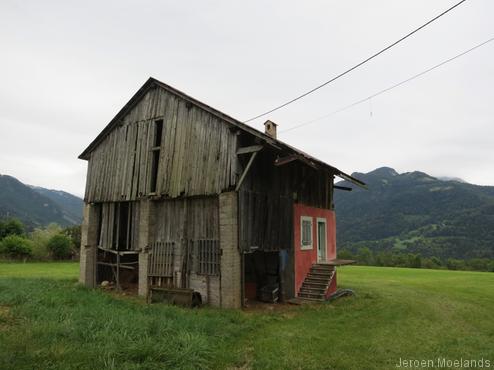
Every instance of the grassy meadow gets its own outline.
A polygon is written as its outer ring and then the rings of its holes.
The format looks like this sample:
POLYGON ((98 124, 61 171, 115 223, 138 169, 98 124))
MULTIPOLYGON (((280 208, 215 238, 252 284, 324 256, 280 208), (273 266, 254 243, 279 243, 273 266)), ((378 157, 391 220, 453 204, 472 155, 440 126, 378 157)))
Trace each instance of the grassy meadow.
POLYGON ((148 306, 139 298, 122 296, 82 287, 77 284, 78 267, 77 263, 0 263, 0 369, 251 369, 394 369, 401 359, 486 359, 494 366, 494 273, 352 266, 338 269, 339 286, 353 289, 357 295, 324 304, 305 306, 282 306, 275 309, 251 310, 188 309, 157 304, 148 306))

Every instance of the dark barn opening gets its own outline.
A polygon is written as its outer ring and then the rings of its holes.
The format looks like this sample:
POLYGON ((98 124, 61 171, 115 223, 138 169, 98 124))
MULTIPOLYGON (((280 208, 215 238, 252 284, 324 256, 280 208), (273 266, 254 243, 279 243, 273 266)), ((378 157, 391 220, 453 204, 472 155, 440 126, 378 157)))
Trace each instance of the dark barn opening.
POLYGON ((163 120, 157 120, 154 124, 154 144, 152 148, 151 147, 152 154, 151 171, 150 192, 155 193, 156 191, 158 175, 159 162, 161 145, 162 141, 163 129, 163 120))
POLYGON ((131 291, 137 293, 138 281, 138 253, 115 253, 111 251, 106 251, 99 249, 97 257, 97 270, 96 283, 100 284, 104 281, 108 281, 113 286, 120 290, 131 291))
POLYGON ((276 251, 272 252, 257 251, 244 254, 244 297, 247 302, 258 301, 262 302, 275 303, 279 301, 280 295, 280 285, 279 252, 276 251))
POLYGON ((98 217, 98 233, 97 238, 98 246, 96 254, 96 284, 100 285, 102 282, 107 281, 110 287, 114 287, 118 290, 124 290, 137 291, 139 277, 138 274, 138 266, 137 235, 136 228, 138 224, 138 205, 134 202, 115 202, 99 204, 98 217))

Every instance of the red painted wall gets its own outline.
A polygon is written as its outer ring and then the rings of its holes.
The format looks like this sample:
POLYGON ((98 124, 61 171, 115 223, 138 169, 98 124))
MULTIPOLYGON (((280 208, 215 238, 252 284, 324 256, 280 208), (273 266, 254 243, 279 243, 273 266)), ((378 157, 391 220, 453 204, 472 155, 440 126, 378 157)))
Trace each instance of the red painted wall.
POLYGON ((329 287, 326 293, 326 297, 324 298, 328 299, 330 295, 337 291, 337 275, 336 266, 335 268, 335 273, 332 279, 329 287))
MULTIPOLYGON (((325 218, 327 227, 327 236, 326 234, 327 246, 326 257, 328 260, 336 258, 336 234, 335 215, 334 211, 306 206, 302 204, 294 204, 294 234, 295 278, 295 291, 297 295, 304 280, 312 265, 317 262, 317 218, 325 218), (301 216, 307 216, 312 217, 313 234, 313 245, 311 250, 301 250, 301 216)), ((336 283, 333 288, 336 289, 336 283)))

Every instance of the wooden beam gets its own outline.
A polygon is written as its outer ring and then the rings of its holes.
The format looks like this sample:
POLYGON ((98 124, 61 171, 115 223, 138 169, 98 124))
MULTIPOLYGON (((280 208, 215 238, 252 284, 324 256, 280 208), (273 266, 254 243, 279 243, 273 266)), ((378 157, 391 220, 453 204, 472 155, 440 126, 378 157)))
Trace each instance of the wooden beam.
POLYGON ((236 152, 237 155, 245 154, 255 152, 257 152, 263 149, 263 146, 261 145, 253 145, 251 146, 243 147, 239 148, 236 152))
POLYGON ((116 288, 119 292, 121 290, 120 279, 120 254, 117 254, 116 259, 117 259, 116 266, 116 288))
POLYGON ((367 185, 363 182, 355 178, 340 171, 340 172, 336 174, 336 175, 344 180, 348 181, 358 186, 367 190, 369 190, 368 189, 367 185))
POLYGON ((334 185, 333 186, 334 190, 335 189, 347 191, 352 191, 353 189, 349 187, 334 185))
POLYGON ((254 160, 258 153, 258 151, 254 151, 256 152, 253 152, 246 167, 243 172, 239 180, 235 189, 235 191, 238 191, 240 188, 251 166, 254 160))
POLYGON ((277 158, 275 161, 275 166, 279 166, 287 164, 296 160, 298 160, 311 167, 311 168, 318 169, 318 167, 316 164, 302 156, 298 154, 294 154, 281 158, 277 158))
POLYGON ((332 173, 329 177, 330 181, 328 182, 329 188, 329 209, 334 210, 334 176, 332 173))
POLYGON ((102 250, 106 252, 110 252, 111 253, 123 255, 132 254, 137 254, 141 251, 139 250, 135 250, 119 251, 98 246, 98 249, 102 250))
MULTIPOLYGON (((98 261, 97 264, 99 265, 103 265, 107 266, 116 267, 117 265, 117 264, 105 262, 102 262, 98 261)), ((134 270, 135 268, 131 266, 128 266, 128 264, 120 264, 119 267, 121 269, 125 269, 134 270)))
POLYGON ((279 166, 287 164, 298 159, 296 154, 294 154, 281 158, 277 158, 274 163, 276 165, 274 166, 279 166))

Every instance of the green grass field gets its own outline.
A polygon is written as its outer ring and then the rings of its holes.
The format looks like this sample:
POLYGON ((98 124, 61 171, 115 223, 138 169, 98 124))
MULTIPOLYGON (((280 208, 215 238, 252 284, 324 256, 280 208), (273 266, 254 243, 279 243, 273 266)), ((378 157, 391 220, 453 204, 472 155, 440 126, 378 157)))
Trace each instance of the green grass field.
POLYGON ((74 263, 0 263, 0 369, 190 369, 201 368, 222 369, 395 369, 399 359, 486 359, 494 366, 494 273, 486 273, 367 267, 347 267, 339 269, 339 286, 355 289, 356 296, 341 299, 332 303, 309 306, 286 306, 279 310, 263 311, 244 311, 203 308, 194 310, 162 305, 147 305, 140 299, 116 296, 97 290, 89 290, 77 285, 78 265, 74 263))

